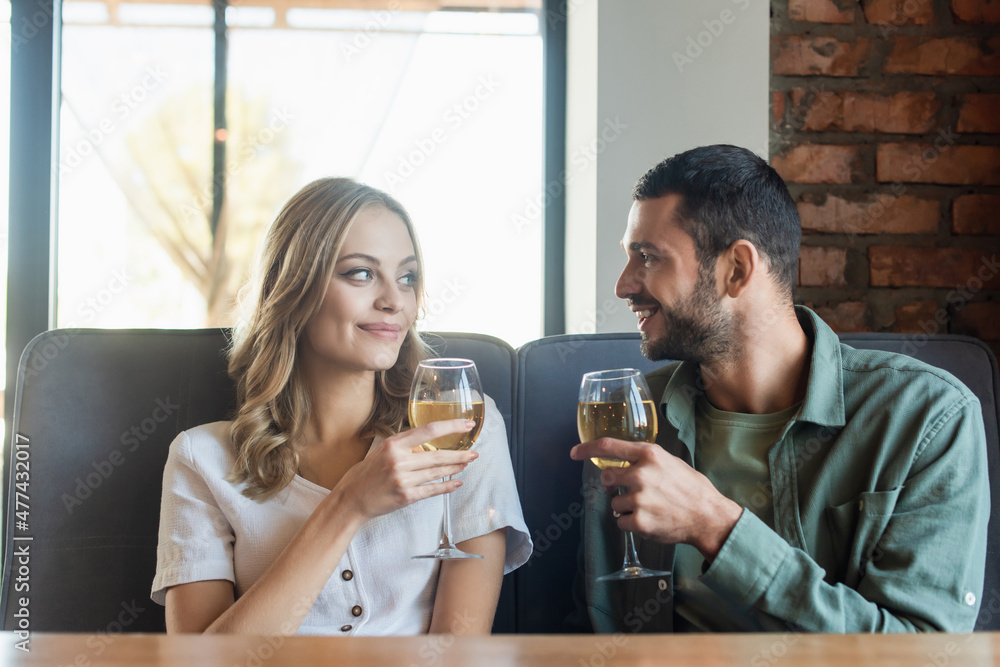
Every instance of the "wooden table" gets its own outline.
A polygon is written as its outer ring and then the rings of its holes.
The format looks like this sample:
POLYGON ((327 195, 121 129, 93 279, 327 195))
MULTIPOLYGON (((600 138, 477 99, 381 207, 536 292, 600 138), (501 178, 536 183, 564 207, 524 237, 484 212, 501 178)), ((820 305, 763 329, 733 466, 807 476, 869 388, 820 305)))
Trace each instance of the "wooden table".
POLYGON ((359 638, 203 636, 32 634, 27 653, 14 647, 18 639, 13 633, 0 633, 0 665, 43 665, 47 667, 111 665, 129 666, 160 665, 230 667, 270 667, 328 665, 412 667, 485 666, 542 666, 603 667, 622 664, 630 667, 743 665, 751 667, 798 666, 958 667, 1000 665, 1000 633, 979 633, 971 635, 804 635, 790 634, 752 635, 578 635, 574 636, 504 635, 483 638, 442 635, 425 637, 359 638))

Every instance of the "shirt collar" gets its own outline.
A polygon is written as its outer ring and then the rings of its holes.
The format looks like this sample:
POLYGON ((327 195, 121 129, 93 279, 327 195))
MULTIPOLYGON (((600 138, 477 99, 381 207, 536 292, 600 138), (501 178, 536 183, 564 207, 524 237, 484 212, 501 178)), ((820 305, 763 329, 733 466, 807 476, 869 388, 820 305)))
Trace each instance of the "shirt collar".
MULTIPOLYGON (((846 423, 843 390, 843 371, 840 342, 837 334, 810 309, 804 306, 795 306, 796 315, 803 329, 812 341, 806 394, 801 407, 791 421, 805 421, 828 426, 842 426, 846 423)), ((698 365, 692 362, 685 361, 680 363, 668 382, 660 400, 660 412, 678 431, 678 436, 688 449, 693 458, 695 439, 695 406, 698 397, 704 394, 705 388, 698 365)))
POLYGON ((844 426, 846 422, 841 344, 837 334, 812 310, 804 306, 795 306, 796 314, 802 327, 812 340, 812 348, 806 394, 801 410, 796 417, 796 421, 805 421, 828 426, 844 426))

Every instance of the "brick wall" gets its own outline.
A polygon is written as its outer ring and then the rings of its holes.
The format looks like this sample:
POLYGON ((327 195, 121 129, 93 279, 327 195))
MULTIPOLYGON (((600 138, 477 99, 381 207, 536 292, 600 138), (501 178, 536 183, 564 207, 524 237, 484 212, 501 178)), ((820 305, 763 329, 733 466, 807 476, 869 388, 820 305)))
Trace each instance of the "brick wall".
POLYGON ((772 0, 772 103, 771 160, 797 200, 803 226, 797 301, 813 306, 837 331, 949 332, 972 335, 986 341, 1000 354, 1000 0, 772 0))

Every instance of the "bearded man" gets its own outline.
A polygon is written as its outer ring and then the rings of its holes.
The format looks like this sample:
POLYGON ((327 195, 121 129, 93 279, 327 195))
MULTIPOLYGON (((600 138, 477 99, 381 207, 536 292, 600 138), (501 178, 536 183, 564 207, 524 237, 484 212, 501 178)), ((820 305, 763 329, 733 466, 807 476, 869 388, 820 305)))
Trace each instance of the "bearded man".
POLYGON ((984 425, 978 398, 951 374, 901 355, 846 346, 814 312, 793 302, 801 231, 796 207, 779 175, 750 150, 718 144, 687 151, 658 164, 638 180, 622 243, 628 259, 614 289, 638 316, 642 352, 652 360, 677 360, 646 376, 658 409, 659 432, 655 444, 604 439, 578 444, 570 454, 575 461, 596 457, 624 459, 630 466, 600 470, 586 462, 585 483, 596 492, 586 494, 581 576, 586 614, 595 631, 852 632, 921 631, 968 632, 975 626, 983 587, 989 502, 984 425), (641 538, 639 558, 646 567, 672 571, 672 576, 596 583, 621 562, 623 529, 641 538))

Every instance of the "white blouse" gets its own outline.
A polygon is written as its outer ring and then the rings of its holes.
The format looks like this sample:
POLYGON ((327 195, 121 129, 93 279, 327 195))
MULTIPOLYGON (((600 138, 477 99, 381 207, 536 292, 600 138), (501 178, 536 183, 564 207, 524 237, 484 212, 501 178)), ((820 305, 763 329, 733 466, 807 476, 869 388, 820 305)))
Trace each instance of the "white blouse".
MULTIPOLYGON (((228 422, 214 422, 180 433, 171 444, 164 474, 155 578, 151 598, 164 605, 166 589, 177 584, 216 579, 233 581, 237 598, 249 590, 330 491, 297 475, 288 486, 264 502, 252 501, 240 493, 244 486, 226 481, 234 462, 228 422)), ((428 631, 441 561, 434 559, 410 559, 414 556, 437 549, 444 507, 441 495, 369 520, 358 532, 298 631, 308 635, 413 635, 428 631)), ((464 484, 451 494, 453 540, 457 543, 506 527, 505 574, 525 563, 533 550, 516 491, 503 420, 491 398, 487 398, 484 425, 473 449, 481 455, 456 477, 464 484)))

